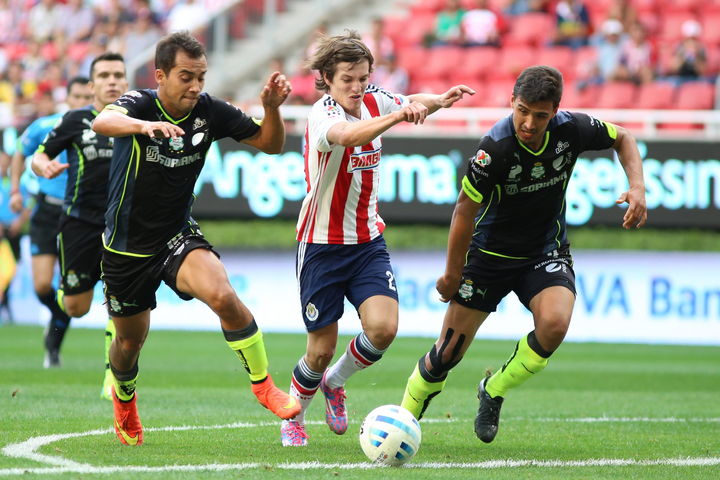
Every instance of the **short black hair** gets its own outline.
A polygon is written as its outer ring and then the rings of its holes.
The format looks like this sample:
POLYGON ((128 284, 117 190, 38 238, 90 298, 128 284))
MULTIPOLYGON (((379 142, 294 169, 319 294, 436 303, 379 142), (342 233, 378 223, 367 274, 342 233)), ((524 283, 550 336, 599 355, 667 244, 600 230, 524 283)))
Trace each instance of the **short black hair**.
POLYGON ((92 81, 94 68, 97 63, 101 61, 119 61, 124 63, 124 58, 121 54, 113 52, 106 52, 94 58, 91 64, 90 69, 90 78, 92 81))
POLYGON ((68 82, 66 90, 69 94, 74 84, 86 85, 90 82, 89 78, 88 78, 84 76, 75 76, 68 82))
POLYGON ((552 67, 541 65, 526 68, 518 77, 513 89, 513 95, 517 98, 522 98, 524 102, 533 103, 544 101, 551 101, 554 107, 558 107, 562 96, 563 88, 563 78, 561 73, 556 69, 552 67))
POLYGON ((183 50, 191 59, 197 59, 206 55, 205 47, 194 37, 186 30, 167 35, 160 40, 156 46, 155 59, 155 68, 161 70, 167 74, 171 71, 175 64, 176 57, 179 50, 183 50))

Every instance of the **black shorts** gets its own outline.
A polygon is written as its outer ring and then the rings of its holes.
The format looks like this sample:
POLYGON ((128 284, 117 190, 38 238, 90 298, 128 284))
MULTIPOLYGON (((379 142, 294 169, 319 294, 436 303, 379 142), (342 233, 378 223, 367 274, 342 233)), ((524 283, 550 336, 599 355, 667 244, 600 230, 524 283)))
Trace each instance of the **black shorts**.
POLYGON ((100 265, 103 246, 102 241, 102 235, 105 225, 98 225, 86 222, 74 217, 63 214, 60 220, 60 232, 58 240, 59 259, 63 290, 66 295, 73 295, 85 292, 93 289, 95 285, 100 279, 100 265))
POLYGON ((51 197, 46 197, 43 193, 37 196, 37 202, 30 221, 31 256, 47 254, 58 255, 57 240, 59 230, 59 223, 62 212, 62 200, 51 197))
POLYGON ((498 304, 510 291, 514 291, 525 307, 529 309, 529 303, 534 296, 544 289, 553 286, 563 286, 576 294, 573 261, 568 248, 563 248, 542 256, 529 259, 512 259, 486 254, 482 252, 470 252, 462 274, 459 290, 452 299, 461 305, 485 312, 494 312, 498 304))
POLYGON ((102 256, 102 277, 105 284, 105 294, 108 313, 114 317, 128 317, 156 307, 156 291, 163 280, 182 300, 192 300, 191 296, 179 291, 176 285, 176 278, 181 265, 188 253, 197 248, 208 249, 220 258, 195 225, 188 228, 172 239, 162 251, 149 257, 139 257, 120 254, 105 250, 102 256))

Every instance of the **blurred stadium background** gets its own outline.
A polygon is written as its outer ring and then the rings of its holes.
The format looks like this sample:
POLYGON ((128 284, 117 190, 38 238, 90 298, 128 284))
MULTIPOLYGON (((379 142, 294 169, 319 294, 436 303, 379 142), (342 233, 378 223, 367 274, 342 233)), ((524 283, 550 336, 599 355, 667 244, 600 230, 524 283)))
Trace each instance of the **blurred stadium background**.
MULTIPOLYGON (((459 0, 65 0, 1 0, 0 9, 0 119, 4 154, 12 155, 17 135, 35 118, 64 108, 64 85, 73 75, 87 75, 91 58, 109 49, 126 55, 131 88, 152 88, 154 42, 169 30, 190 29, 208 46, 210 66, 205 90, 255 113, 261 84, 272 70, 279 69, 289 77, 295 90, 283 110, 289 129, 285 153, 276 156, 260 155, 232 142, 218 142, 211 152, 196 190, 195 216, 221 226, 224 257, 235 288, 269 331, 301 331, 292 248, 272 242, 274 235, 293 240, 293 223, 305 192, 301 144, 307 108, 317 98, 311 73, 303 66, 318 33, 357 29, 377 56, 373 81, 396 92, 443 91, 452 84, 464 83, 479 91, 459 107, 435 113, 423 127, 399 126, 384 136, 381 212, 390 226, 387 237, 413 223, 410 236, 420 248, 392 248, 401 291, 401 334, 433 336, 444 307, 434 295, 434 282, 444 263, 443 240, 429 245, 424 239, 447 227, 466 159, 485 130, 506 114, 514 77, 525 67, 540 62, 561 69, 567 83, 561 108, 582 109, 602 119, 626 126, 637 136, 644 159, 651 227, 663 251, 616 251, 633 232, 620 231, 621 208, 613 202, 625 187, 623 171, 610 152, 590 152, 579 160, 568 191, 568 223, 578 232, 602 233, 601 250, 575 249, 579 296, 569 340, 704 344, 720 345, 719 242, 712 243, 720 228, 720 115, 717 77, 720 70, 720 0, 459 0), (701 231, 705 252, 673 252, 677 229, 701 231), (268 238, 265 248, 246 249, 257 238, 268 238)), ((216 329, 216 321, 203 305, 184 304, 163 289, 152 321, 155 328, 216 329)), ((33 297, 27 248, 11 293, 14 321, 44 326, 46 314, 33 297)), ((528 317, 513 297, 480 333, 488 338, 516 338, 526 330, 528 317)), ((75 326, 104 326, 103 306, 98 301, 89 315, 74 322, 75 326)), ((342 332, 357 332, 358 324, 350 307, 342 332)))

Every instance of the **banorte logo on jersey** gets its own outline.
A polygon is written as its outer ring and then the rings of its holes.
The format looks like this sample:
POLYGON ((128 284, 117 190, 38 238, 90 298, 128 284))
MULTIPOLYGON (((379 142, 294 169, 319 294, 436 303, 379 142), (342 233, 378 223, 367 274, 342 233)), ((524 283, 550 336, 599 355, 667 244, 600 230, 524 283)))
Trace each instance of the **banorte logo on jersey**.
POLYGON ((358 170, 364 170, 376 168, 379 164, 381 154, 379 149, 351 154, 348 164, 348 172, 352 172, 358 170))

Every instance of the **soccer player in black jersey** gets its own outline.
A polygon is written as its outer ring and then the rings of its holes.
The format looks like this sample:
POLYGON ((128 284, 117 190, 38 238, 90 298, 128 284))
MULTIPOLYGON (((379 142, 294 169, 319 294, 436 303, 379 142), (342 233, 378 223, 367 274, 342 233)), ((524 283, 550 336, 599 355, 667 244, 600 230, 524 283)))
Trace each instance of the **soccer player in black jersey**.
POLYGON ((418 418, 422 417, 432 398, 443 389, 449 370, 460 362, 480 326, 503 298, 512 290, 533 315, 534 329, 519 341, 513 353, 500 370, 483 378, 478 388, 479 408, 474 431, 483 442, 490 443, 497 434, 500 410, 505 394, 545 368, 551 355, 561 345, 568 328, 575 299, 575 279, 566 231, 565 212, 565 193, 576 159, 583 151, 614 148, 629 180, 629 189, 618 198, 617 204, 628 203, 623 220, 623 228, 640 228, 647 218, 642 162, 635 139, 625 129, 581 113, 558 111, 563 85, 561 74, 552 67, 534 66, 523 71, 516 81, 511 98, 512 115, 499 121, 481 140, 476 154, 471 158, 453 214, 449 233, 446 268, 436 285, 442 301, 449 302, 440 336, 427 354, 422 356, 407 382, 402 404, 418 418))
MULTIPOLYGON (((95 58, 91 65, 90 80, 94 98, 92 104, 66 113, 52 130, 33 156, 32 169, 37 175, 47 178, 54 178, 67 169, 68 174, 62 213, 59 222, 58 248, 61 274, 61 286, 57 294, 57 302, 70 317, 80 318, 90 310, 95 285, 100 278, 100 265, 102 250, 101 236, 104 228, 104 216, 108 185, 108 174, 114 139, 106 136, 96 134, 91 128, 92 121, 106 105, 117 100, 128 88, 123 57, 116 53, 105 53, 95 58), (67 152, 68 163, 59 162, 56 158, 63 151, 67 152)), ((107 386, 112 379, 106 357, 106 374, 101 396, 110 399, 107 386)), ((113 332, 112 324, 108 323, 105 342, 113 332)))
POLYGON ((156 305, 155 292, 163 280, 185 301, 195 297, 208 305, 218 316, 226 341, 249 373, 253 392, 263 406, 282 418, 291 418, 301 410, 298 401, 276 387, 268 373, 268 362, 261 333, 251 313, 238 298, 216 253, 205 239, 190 214, 194 186, 212 142, 227 136, 268 153, 280 153, 284 144, 284 128, 279 109, 291 90, 290 85, 278 71, 271 75, 259 96, 265 112, 263 121, 253 119, 234 106, 202 91, 208 66, 204 47, 187 32, 177 32, 162 38, 157 45, 155 58, 157 90, 141 90, 128 92, 98 115, 92 127, 100 134, 116 137, 111 169, 102 265, 108 310, 115 323, 117 334, 110 351, 110 365, 115 378, 114 400, 116 433, 122 444, 139 445, 143 440, 142 426, 137 412, 135 391, 140 351, 148 331, 151 311, 156 305))

